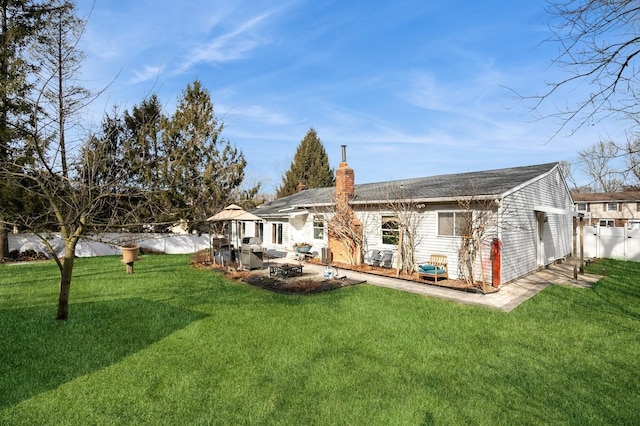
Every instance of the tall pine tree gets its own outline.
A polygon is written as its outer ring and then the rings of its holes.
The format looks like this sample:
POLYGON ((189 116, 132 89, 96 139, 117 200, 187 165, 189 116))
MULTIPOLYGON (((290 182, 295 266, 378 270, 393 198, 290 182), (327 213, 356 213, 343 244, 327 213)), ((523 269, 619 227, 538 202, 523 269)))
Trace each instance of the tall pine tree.
POLYGON ((305 188, 318 188, 335 186, 335 175, 334 170, 330 168, 328 156, 322 142, 313 128, 310 128, 298 147, 292 163, 289 169, 283 177, 282 185, 278 188, 276 196, 279 198, 292 194, 298 191, 298 185, 303 184, 305 188))
POLYGON ((190 229, 208 229, 207 218, 228 204, 234 192, 243 182, 246 163, 244 154, 221 135, 224 125, 214 116, 214 107, 209 91, 204 88, 198 79, 192 85, 188 85, 178 102, 175 113, 168 119, 163 135, 165 156, 164 175, 168 195, 173 208, 172 213, 179 218, 189 220, 190 229))
POLYGON ((10 210, 12 205, 19 205, 23 202, 18 183, 15 180, 15 173, 28 159, 30 153, 25 150, 23 144, 33 106, 29 101, 34 76, 39 67, 29 56, 29 48, 38 42, 38 32, 47 21, 47 14, 50 10, 52 2, 48 0, 2 0, 0 4, 0 263, 8 253, 7 223, 14 223, 10 210))

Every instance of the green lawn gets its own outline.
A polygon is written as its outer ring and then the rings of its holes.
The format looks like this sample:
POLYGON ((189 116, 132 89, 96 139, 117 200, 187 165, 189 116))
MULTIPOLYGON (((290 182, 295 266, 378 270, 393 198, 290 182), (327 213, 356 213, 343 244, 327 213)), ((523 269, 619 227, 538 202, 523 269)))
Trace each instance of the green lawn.
POLYGON ((51 425, 128 424, 355 424, 398 425, 421 424, 640 424, 640 263, 602 261, 593 268, 606 269, 607 275, 593 290, 552 286, 510 313, 464 305, 362 284, 312 296, 286 296, 227 280, 213 272, 189 268, 187 256, 157 256, 138 261, 134 275, 126 275, 118 257, 77 259, 71 296, 70 320, 56 323, 57 269, 53 263, 0 266, 0 424, 51 425))

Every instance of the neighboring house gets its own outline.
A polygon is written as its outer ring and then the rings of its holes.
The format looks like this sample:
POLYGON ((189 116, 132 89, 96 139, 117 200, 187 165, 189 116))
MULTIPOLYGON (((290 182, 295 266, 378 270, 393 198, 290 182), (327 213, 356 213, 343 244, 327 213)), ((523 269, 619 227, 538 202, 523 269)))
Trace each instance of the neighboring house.
MULTIPOLYGON (((488 271, 488 282, 505 283, 570 255, 572 250, 572 214, 573 201, 557 163, 373 183, 355 184, 353 170, 346 164, 346 156, 343 147, 343 160, 336 172, 336 187, 303 190, 295 194, 266 203, 250 212, 263 219, 262 223, 245 227, 246 236, 259 236, 268 250, 293 251, 294 243, 309 242, 317 254, 332 252, 334 261, 346 262, 349 257, 359 262, 362 258, 346 252, 330 230, 335 224, 338 209, 345 204, 353 216, 350 227, 362 234, 362 244, 355 248, 363 254, 375 249, 397 251, 399 238, 398 217, 408 215, 415 226, 404 231, 413 235, 404 237, 404 241, 414 241, 412 253, 416 264, 423 262, 433 254, 447 255, 450 279, 462 275, 460 225, 462 218, 472 210, 474 219, 490 214, 483 237, 482 254, 474 267, 488 271), (491 256, 492 248, 499 247, 500 256, 491 256)), ((391 265, 395 267, 395 258, 391 265)))
POLYGON ((576 193, 572 194, 574 202, 574 208, 576 212, 584 214, 588 225, 592 226, 609 227, 627 227, 636 229, 640 227, 640 192, 636 191, 626 191, 628 192, 608 193, 576 193))

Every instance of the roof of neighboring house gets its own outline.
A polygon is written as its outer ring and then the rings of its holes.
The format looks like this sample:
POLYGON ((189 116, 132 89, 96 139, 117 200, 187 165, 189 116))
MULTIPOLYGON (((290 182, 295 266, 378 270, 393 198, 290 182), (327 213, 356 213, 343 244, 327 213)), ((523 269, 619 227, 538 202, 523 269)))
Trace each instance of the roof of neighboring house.
POLYGON ((640 202, 640 191, 627 191, 626 192, 608 193, 573 193, 572 196, 574 203, 595 202, 640 202))
MULTIPOLYGON (((481 198, 494 197, 499 198, 510 191, 552 170, 559 163, 546 163, 546 164, 453 174, 442 175, 383 182, 357 184, 354 188, 355 196, 349 201, 353 204, 377 204, 394 200, 409 199, 415 202, 439 202, 454 201, 460 197, 476 197, 481 198)), ((288 216, 297 212, 304 212, 305 207, 315 207, 333 205, 335 197, 335 186, 325 188, 309 189, 266 203, 250 212, 261 217, 279 217, 288 216)))

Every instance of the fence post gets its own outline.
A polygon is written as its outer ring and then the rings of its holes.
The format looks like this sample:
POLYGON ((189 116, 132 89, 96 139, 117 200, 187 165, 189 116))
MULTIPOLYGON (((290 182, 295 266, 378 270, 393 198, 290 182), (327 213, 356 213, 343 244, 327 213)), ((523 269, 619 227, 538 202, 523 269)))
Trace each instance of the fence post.
POLYGON ((584 274, 585 270, 584 269, 584 225, 583 216, 579 217, 580 240, 580 274, 584 274))
POLYGON ((575 215, 573 218, 572 216, 573 240, 573 279, 577 279, 578 274, 577 263, 577 259, 578 255, 577 250, 577 227, 575 215))

